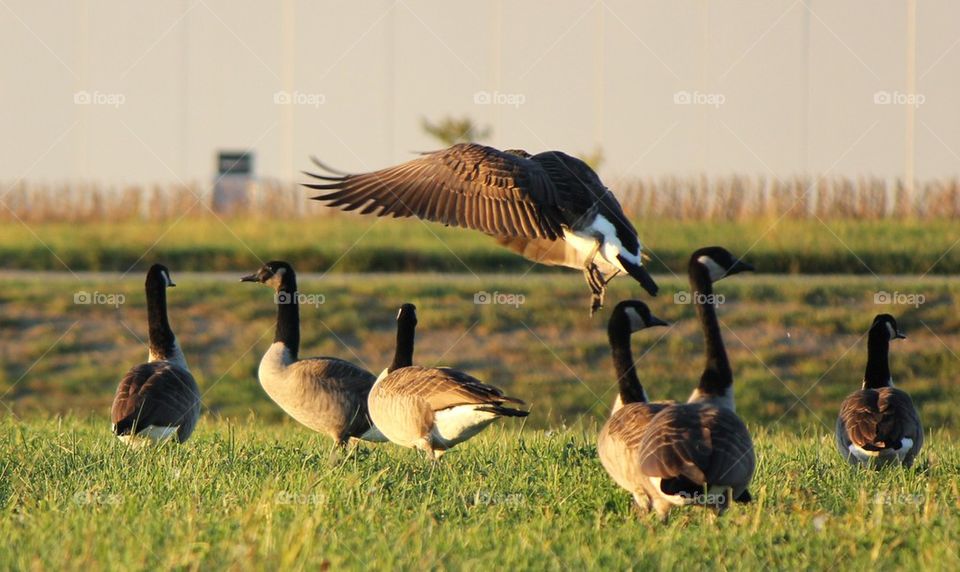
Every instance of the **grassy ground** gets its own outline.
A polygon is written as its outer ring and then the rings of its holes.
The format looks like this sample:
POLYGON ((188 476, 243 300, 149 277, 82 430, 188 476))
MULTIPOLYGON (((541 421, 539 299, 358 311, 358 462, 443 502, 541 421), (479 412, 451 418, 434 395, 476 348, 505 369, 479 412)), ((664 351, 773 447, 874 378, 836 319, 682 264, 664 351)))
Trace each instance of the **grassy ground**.
MULTIPOLYGON (((340 215, 287 221, 242 219, 221 221, 211 218, 188 218, 167 222, 132 221, 81 225, 69 223, 32 223, 28 226, 12 222, 0 224, 0 260, 6 269, 123 271, 136 265, 142 258, 166 260, 171 267, 181 270, 231 270, 253 266, 263 260, 281 257, 297 261, 301 267, 315 271, 351 272, 431 270, 439 272, 474 272, 527 271, 532 265, 480 233, 417 221, 340 215)), ((740 222, 655 220, 635 221, 642 238, 656 259, 649 264, 653 272, 683 269, 688 253, 705 244, 722 244, 734 252, 746 252, 758 267, 769 273, 960 274, 960 227, 955 220, 910 221, 806 220, 763 218, 740 222)))
MULTIPOLYGON (((349 359, 377 373, 388 363, 394 341, 396 308, 407 300, 419 305, 417 363, 459 366, 529 402, 534 409, 527 427, 546 428, 604 419, 616 391, 605 331, 608 309, 592 319, 587 314, 588 291, 580 275, 572 273, 534 276, 408 274, 301 276, 300 290, 323 304, 302 307, 302 356, 331 355, 349 359), (523 295, 521 305, 474 304, 476 292, 523 295)), ((725 297, 719 313, 737 381, 738 408, 747 420, 761 425, 798 432, 813 426, 828 432, 843 397, 859 386, 866 358, 866 331, 877 312, 893 312, 910 338, 892 346, 892 369, 897 383, 912 393, 926 426, 956 432, 960 423, 951 406, 960 401, 960 314, 960 280, 947 278, 785 277, 743 274, 719 283, 716 291, 725 297), (876 304, 875 295, 885 293, 900 304, 876 304)), ((23 417, 51 412, 106 415, 117 381, 128 368, 146 358, 143 275, 74 277, 0 275, 0 402, 23 417), (122 305, 74 303, 77 292, 98 293, 102 302, 123 300, 122 305)), ((263 286, 236 282, 240 274, 196 275, 172 272, 178 287, 170 291, 172 322, 200 384, 209 414, 243 419, 251 411, 267 421, 285 421, 283 414, 267 399, 254 376, 260 357, 272 340, 275 308, 271 291, 263 286)), ((664 292, 648 302, 655 313, 673 325, 634 335, 634 349, 642 379, 652 397, 682 399, 690 392, 702 363, 703 342, 691 305, 674 303, 687 286, 679 278, 659 276, 664 292)), ((610 304, 639 293, 629 280, 615 280, 609 293, 610 304)))
POLYGON ((456 449, 434 467, 411 451, 385 446, 362 446, 348 459, 332 456, 329 441, 302 430, 265 424, 258 417, 229 423, 207 418, 186 446, 130 452, 109 436, 102 420, 56 419, 0 422, 0 532, 8 549, 0 550, 0 569, 64 570, 255 569, 312 570, 333 569, 722 569, 957 570, 960 564, 956 548, 960 535, 960 444, 942 432, 932 432, 921 465, 910 470, 856 471, 844 465, 819 426, 801 434, 788 431, 766 432, 751 421, 760 460, 753 487, 755 504, 734 507, 719 521, 704 510, 680 511, 664 526, 651 516, 637 518, 627 494, 615 487, 596 460, 593 430, 534 431, 509 422, 456 449))

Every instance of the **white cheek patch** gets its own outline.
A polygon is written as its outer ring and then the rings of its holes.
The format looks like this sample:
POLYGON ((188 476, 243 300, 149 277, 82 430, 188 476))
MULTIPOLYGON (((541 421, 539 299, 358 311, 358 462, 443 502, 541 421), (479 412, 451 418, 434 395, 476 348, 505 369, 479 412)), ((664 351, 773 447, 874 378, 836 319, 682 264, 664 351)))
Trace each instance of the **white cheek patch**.
POLYGON ((890 339, 892 340, 896 338, 896 332, 890 322, 885 322, 889 335, 890 339))
POLYGON ((278 267, 275 273, 276 276, 281 277, 284 275, 287 269, 284 267, 278 267))
POLYGON ((635 308, 629 307, 624 310, 630 322, 631 328, 633 331, 637 331, 646 328, 646 323, 636 310, 635 308))
POLYGON ((167 287, 173 286, 173 283, 171 278, 170 277, 168 272, 164 270, 162 273, 163 276, 167 287))
POLYGON ((698 262, 705 266, 708 270, 712 282, 713 281, 717 281, 723 278, 727 275, 727 270, 707 255, 703 255, 698 258, 698 262))

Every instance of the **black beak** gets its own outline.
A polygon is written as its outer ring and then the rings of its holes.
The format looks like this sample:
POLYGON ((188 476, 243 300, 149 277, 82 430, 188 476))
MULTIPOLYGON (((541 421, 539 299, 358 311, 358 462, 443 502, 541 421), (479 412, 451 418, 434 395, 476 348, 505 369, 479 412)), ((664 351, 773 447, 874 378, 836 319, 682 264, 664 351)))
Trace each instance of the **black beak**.
POLYGON ((732 268, 730 269, 729 274, 733 274, 746 271, 755 271, 754 266, 741 260, 737 260, 734 264, 732 268))
POLYGON ((644 267, 637 265, 625 260, 623 256, 617 256, 618 259, 623 267, 627 270, 628 274, 632 277, 652 296, 656 296, 659 290, 658 286, 644 267))
POLYGON ((651 314, 647 322, 649 327, 656 326, 669 326, 670 324, 663 320, 652 315, 651 314))
POLYGON ((176 284, 172 282, 172 279, 169 284, 169 287, 174 287, 178 286, 176 284))
POLYGON ((907 336, 901 332, 897 331, 894 337, 894 339, 907 339, 907 336))
POLYGON ((244 276, 240 278, 241 283, 242 282, 259 282, 259 278, 258 278, 257 274, 253 274, 245 276, 244 276))

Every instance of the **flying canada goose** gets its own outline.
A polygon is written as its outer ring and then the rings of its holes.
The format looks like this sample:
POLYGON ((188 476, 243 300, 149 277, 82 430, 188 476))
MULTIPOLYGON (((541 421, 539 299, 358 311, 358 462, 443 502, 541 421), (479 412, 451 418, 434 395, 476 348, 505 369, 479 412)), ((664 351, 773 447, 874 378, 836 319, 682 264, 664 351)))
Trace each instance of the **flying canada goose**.
POLYGON ((836 445, 841 455, 851 464, 878 467, 893 463, 899 463, 909 468, 923 445, 923 431, 918 413, 909 395, 905 392, 894 387, 889 367, 889 344, 891 340, 902 339, 906 337, 898 328, 895 318, 888 314, 876 315, 868 334, 868 359, 861 389, 849 395, 842 403, 836 426, 836 445))
POLYGON ((465 373, 451 368, 411 366, 414 343, 414 333, 417 322, 415 305, 405 303, 398 313, 397 345, 393 362, 374 384, 368 399, 370 415, 376 425, 389 440, 398 445, 422 450, 432 459, 437 459, 450 448, 474 436, 500 417, 526 417, 529 413, 506 405, 524 403, 518 399, 506 396, 498 388, 488 385, 465 373))
POLYGON ((695 304, 706 342, 706 365, 698 385, 686 403, 668 406, 654 416, 643 433, 638 448, 640 471, 646 478, 640 481, 648 499, 646 504, 653 507, 664 520, 673 506, 694 504, 714 508, 719 515, 727 508, 731 497, 737 502, 749 502, 751 498, 747 489, 755 470, 755 456, 749 431, 735 412, 732 373, 724 346, 716 313, 713 283, 727 276, 754 269, 719 246, 698 249, 690 258, 688 272, 691 289, 690 301, 695 304))
POLYGON ((299 358, 300 334, 299 297, 295 272, 289 263, 282 261, 272 261, 265 264, 254 274, 242 277, 241 282, 259 282, 272 287, 276 292, 277 319, 274 341, 261 360, 258 371, 258 378, 267 395, 285 412, 300 423, 315 431, 329 435, 339 446, 345 446, 351 437, 368 441, 383 442, 387 440, 371 422, 367 412, 366 399, 376 377, 366 370, 344 360, 331 357, 299 358))
POLYGON ((533 155, 521 150, 503 151, 473 143, 462 143, 395 166, 366 174, 345 175, 314 161, 335 176, 304 173, 328 183, 304 185, 309 188, 328 192, 312 198, 347 211, 361 209, 361 214, 391 215, 396 218, 414 216, 431 221, 478 230, 496 238, 500 243, 537 263, 562 266, 582 270, 592 291, 591 314, 601 307, 607 282, 622 271, 631 276, 652 296, 659 288, 643 266, 645 257, 635 229, 624 213, 618 201, 589 166, 581 160, 558 151, 550 151, 533 155))
POLYGON ((112 405, 112 431, 123 442, 133 447, 162 442, 175 437, 178 442, 185 442, 193 432, 200 415, 200 394, 198 386, 188 367, 183 353, 170 326, 167 315, 166 288, 175 286, 166 267, 155 263, 148 271, 145 284, 148 317, 149 345, 147 362, 131 368, 119 383, 112 405))
POLYGON ((618 485, 632 493, 639 507, 645 508, 649 505, 642 487, 643 476, 640 472, 637 454, 641 436, 648 423, 655 415, 674 402, 650 402, 638 378, 630 346, 631 333, 653 326, 669 325, 651 314, 649 308, 641 301, 622 301, 613 309, 608 324, 608 334, 619 390, 611 416, 600 432, 598 439, 598 454, 602 464, 608 473, 618 485))

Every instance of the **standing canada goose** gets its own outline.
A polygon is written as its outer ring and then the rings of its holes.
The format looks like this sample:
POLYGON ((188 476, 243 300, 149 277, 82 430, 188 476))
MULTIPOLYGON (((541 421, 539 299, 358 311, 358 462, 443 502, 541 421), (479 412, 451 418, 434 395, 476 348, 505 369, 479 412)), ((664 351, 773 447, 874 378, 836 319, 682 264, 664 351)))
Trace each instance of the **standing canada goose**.
POLYGON ((431 221, 478 230, 494 237, 503 245, 538 263, 575 268, 583 271, 592 293, 591 314, 602 306, 607 282, 621 272, 630 275, 652 296, 659 288, 643 266, 645 256, 636 230, 627 218, 617 200, 591 168, 581 160, 558 151, 550 151, 533 155, 521 150, 503 151, 473 143, 462 143, 395 166, 366 174, 344 175, 315 162, 336 176, 304 173, 328 183, 305 185, 311 189, 330 191, 312 198, 349 211, 361 208, 361 214, 391 215, 396 218, 414 216, 431 221))
POLYGON ((632 494, 639 507, 644 508, 649 505, 641 484, 644 476, 640 473, 637 452, 642 434, 647 425, 655 415, 674 402, 650 402, 638 378, 630 346, 631 333, 653 326, 669 325, 651 314, 648 307, 640 301, 622 301, 612 311, 608 325, 608 337, 619 388, 611 416, 600 432, 598 439, 598 454, 604 468, 617 484, 632 494))
POLYGON ((691 289, 691 301, 695 304, 706 342, 706 365, 699 382, 687 403, 669 406, 654 416, 643 433, 639 447, 640 470, 645 477, 641 482, 648 499, 647 506, 653 506, 664 520, 673 506, 694 504, 714 508, 719 515, 727 508, 731 497, 738 502, 749 502, 751 498, 747 489, 755 469, 755 456, 749 431, 735 412, 732 371, 726 354, 716 313, 713 283, 729 275, 754 269, 719 246, 698 249, 690 258, 688 272, 691 289))
POLYGON ((893 463, 899 463, 909 468, 923 445, 924 436, 919 416, 909 395, 905 392, 894 387, 889 367, 889 344, 891 340, 902 339, 906 337, 898 328, 895 318, 888 314, 876 315, 868 334, 868 359, 861 389, 849 395, 842 403, 836 426, 836 444, 840 453, 850 464, 878 467, 893 463))
POLYGON ((167 313, 166 288, 175 286, 166 267, 155 263, 148 271, 145 284, 148 315, 149 345, 148 362, 132 367, 119 383, 112 405, 112 432, 128 445, 139 446, 161 442, 174 437, 182 443, 190 437, 200 416, 200 394, 198 386, 187 366, 184 355, 169 324, 167 313))
POLYGON ((444 367, 430 368, 410 365, 412 361, 414 333, 417 322, 415 306, 404 303, 398 314, 397 346, 393 362, 375 383, 368 398, 370 415, 374 423, 390 441, 398 445, 422 450, 432 459, 437 459, 447 450, 477 434, 500 417, 526 417, 529 412, 509 407, 505 404, 524 404, 518 399, 505 396, 502 391, 458 370, 444 367))
POLYGON ((367 413, 366 400, 375 379, 373 374, 347 361, 331 357, 299 358, 300 333, 299 300, 295 271, 289 263, 282 261, 272 261, 265 264, 254 274, 242 277, 241 282, 259 282, 274 288, 277 317, 274 341, 261 360, 258 371, 258 378, 267 395, 285 412, 300 423, 315 431, 329 435, 339 446, 345 446, 351 437, 376 442, 383 442, 387 439, 373 426, 367 413))

